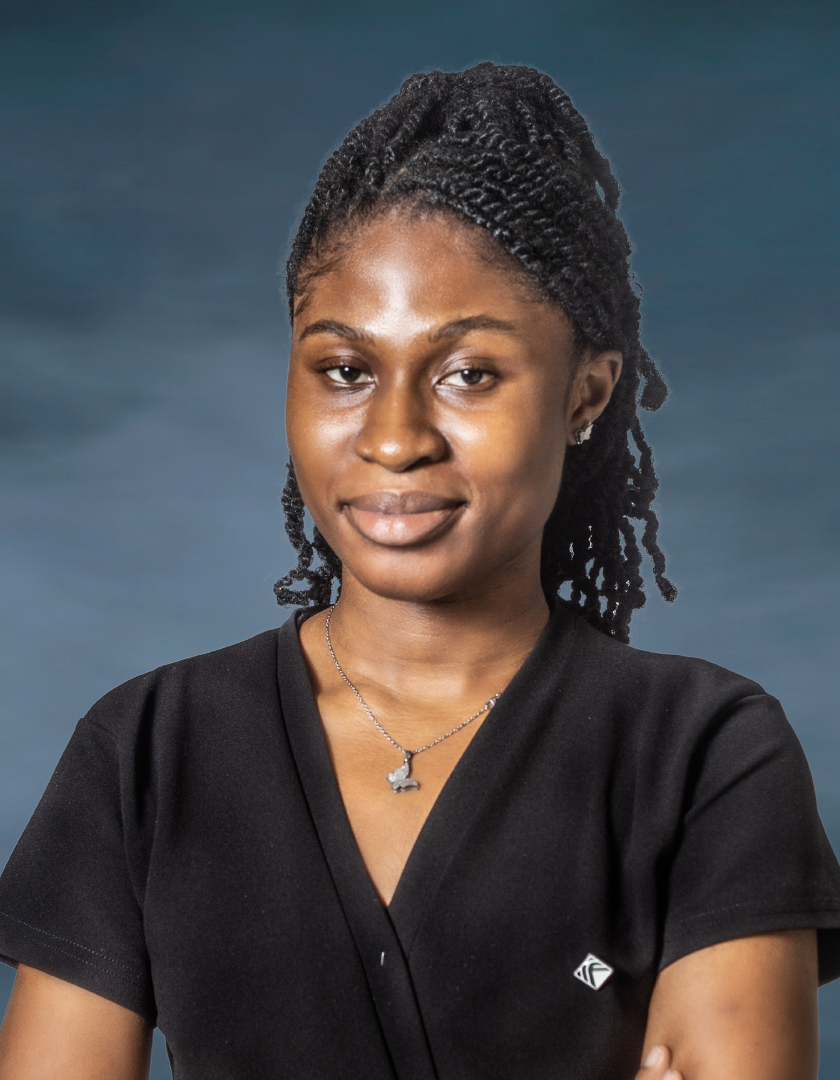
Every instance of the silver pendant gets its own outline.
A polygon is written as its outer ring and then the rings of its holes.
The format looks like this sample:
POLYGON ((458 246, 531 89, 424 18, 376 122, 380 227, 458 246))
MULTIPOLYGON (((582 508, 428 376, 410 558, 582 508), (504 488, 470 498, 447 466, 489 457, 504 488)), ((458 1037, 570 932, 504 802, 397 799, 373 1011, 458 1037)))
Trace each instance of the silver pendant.
POLYGON ((396 793, 407 790, 418 789, 420 786, 417 781, 410 777, 410 768, 411 754, 404 751, 404 764, 386 776, 390 784, 392 792, 396 793))

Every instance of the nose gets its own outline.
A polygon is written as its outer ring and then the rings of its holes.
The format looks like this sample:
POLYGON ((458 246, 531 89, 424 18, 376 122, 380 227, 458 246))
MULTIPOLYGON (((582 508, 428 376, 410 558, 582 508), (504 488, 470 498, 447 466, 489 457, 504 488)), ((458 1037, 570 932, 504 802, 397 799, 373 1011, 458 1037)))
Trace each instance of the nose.
POLYGON ((379 389, 370 399, 363 426, 356 439, 355 451, 363 460, 380 465, 390 471, 400 473, 442 460, 448 452, 447 441, 435 424, 431 402, 424 401, 422 391, 407 381, 379 389))

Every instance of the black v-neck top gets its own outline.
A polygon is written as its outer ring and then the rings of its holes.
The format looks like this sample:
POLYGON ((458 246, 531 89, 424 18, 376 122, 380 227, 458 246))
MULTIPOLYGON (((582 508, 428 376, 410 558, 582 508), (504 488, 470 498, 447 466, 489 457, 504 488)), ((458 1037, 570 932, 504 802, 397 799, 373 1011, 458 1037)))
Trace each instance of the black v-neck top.
POLYGON ((159 669, 113 690, 81 721, 0 881, 0 954, 78 984, 155 1020, 166 1036, 177 1080, 321 1080, 623 1080, 636 1074, 652 987, 659 970, 689 952, 727 939, 785 928, 819 928, 821 980, 840 975, 840 871, 819 821, 807 763, 779 705, 754 683, 700 660, 646 653, 615 643, 560 607, 534 650, 473 739, 433 807, 387 911, 377 897, 346 818, 298 640, 296 621, 235 646, 159 669))

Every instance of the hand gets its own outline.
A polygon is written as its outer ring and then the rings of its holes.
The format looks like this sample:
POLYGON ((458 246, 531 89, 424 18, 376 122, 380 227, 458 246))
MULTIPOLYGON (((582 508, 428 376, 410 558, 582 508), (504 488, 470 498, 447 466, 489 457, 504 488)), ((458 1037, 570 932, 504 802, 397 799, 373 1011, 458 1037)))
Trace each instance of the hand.
POLYGON ((636 1080, 683 1080, 682 1074, 670 1068, 671 1060, 671 1052, 666 1046, 655 1045, 650 1050, 636 1076, 636 1080))

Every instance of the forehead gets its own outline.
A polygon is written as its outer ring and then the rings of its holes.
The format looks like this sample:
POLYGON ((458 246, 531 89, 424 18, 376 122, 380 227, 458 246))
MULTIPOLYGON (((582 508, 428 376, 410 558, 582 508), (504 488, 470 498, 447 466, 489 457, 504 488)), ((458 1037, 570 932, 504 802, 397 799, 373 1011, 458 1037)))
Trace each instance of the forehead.
POLYGON ((532 281, 519 264, 479 228, 460 221, 451 214, 425 214, 389 212, 355 227, 324 253, 320 266, 315 266, 296 305, 295 324, 323 317, 324 307, 347 314, 380 311, 413 313, 420 319, 438 321, 478 308, 509 318, 518 309, 522 317, 535 306, 549 307, 563 318, 560 308, 543 300, 532 281))

